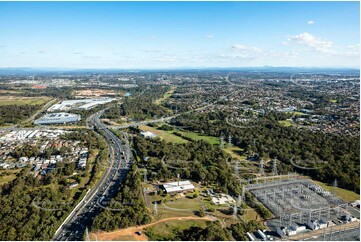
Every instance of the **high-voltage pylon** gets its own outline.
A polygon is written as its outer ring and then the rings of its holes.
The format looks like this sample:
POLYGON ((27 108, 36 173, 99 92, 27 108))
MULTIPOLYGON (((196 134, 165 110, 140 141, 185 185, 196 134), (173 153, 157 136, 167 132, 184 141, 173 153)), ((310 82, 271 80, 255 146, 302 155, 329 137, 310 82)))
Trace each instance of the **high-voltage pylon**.
POLYGON ((230 148, 232 145, 232 137, 230 134, 228 137, 228 144, 230 148))
POLYGON ((220 138, 220 148, 222 149, 224 146, 224 138, 222 135, 220 138))
POLYGON ((338 183, 336 178, 333 183, 332 193, 335 195, 336 193, 336 188, 338 187, 338 183))
POLYGON ((144 181, 146 184, 147 180, 147 170, 145 168, 144 173, 144 181))
POLYGON ((245 188, 246 187, 242 186, 242 200, 245 201, 245 188))
POLYGON ((86 226, 85 231, 85 233, 86 241, 90 241, 89 232, 88 234, 88 229, 86 226))
POLYGON ((158 215, 158 209, 157 202, 154 202, 153 207, 153 213, 156 218, 158 215))
POLYGON ((278 175, 277 166, 277 159, 276 157, 273 161, 273 163, 272 172, 273 176, 277 176, 278 175))
POLYGON ((238 168, 239 162, 240 161, 236 160, 234 168, 235 174, 238 178, 239 176, 239 169, 238 168))
POLYGON ((264 162, 263 157, 260 161, 259 173, 261 176, 264 175, 264 162))

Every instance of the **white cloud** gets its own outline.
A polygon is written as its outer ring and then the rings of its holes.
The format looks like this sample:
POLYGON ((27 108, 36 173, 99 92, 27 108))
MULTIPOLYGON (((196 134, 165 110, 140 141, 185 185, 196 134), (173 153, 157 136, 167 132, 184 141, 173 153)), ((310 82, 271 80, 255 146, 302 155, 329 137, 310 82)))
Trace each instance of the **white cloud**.
POLYGON ((298 35, 293 36, 289 36, 287 42, 305 46, 311 49, 321 53, 331 53, 333 52, 332 47, 333 43, 330 41, 322 39, 312 35, 312 34, 306 32, 298 35))
POLYGON ((213 35, 209 34, 205 36, 207 37, 205 38, 209 39, 213 39, 215 37, 213 35))
POLYGON ((310 20, 306 23, 309 25, 311 25, 315 24, 315 21, 314 20, 310 20))
POLYGON ((255 47, 246 46, 241 44, 234 44, 232 47, 233 50, 247 52, 262 52, 263 50, 261 48, 255 47))
POLYGON ((152 49, 148 49, 150 48, 144 50, 149 53, 155 53, 164 52, 162 50, 152 49))

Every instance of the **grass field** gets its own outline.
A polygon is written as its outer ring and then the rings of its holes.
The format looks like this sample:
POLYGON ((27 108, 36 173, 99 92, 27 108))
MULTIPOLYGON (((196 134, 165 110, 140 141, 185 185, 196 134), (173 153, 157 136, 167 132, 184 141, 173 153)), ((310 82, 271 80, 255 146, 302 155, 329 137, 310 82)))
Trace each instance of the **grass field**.
MULTIPOLYGON (((360 199, 360 194, 355 193, 355 192, 340 188, 337 187, 335 191, 337 196, 347 202, 352 202, 360 199)), ((333 186, 325 185, 327 184, 317 181, 313 181, 313 182, 327 190, 332 192, 333 188, 333 186)))
POLYGON ((26 97, 8 96, 0 96, 0 106, 7 105, 41 105, 45 103, 51 99, 47 97, 26 97))
POLYGON ((166 240, 170 240, 174 237, 175 230, 182 230, 187 229, 193 226, 195 226, 205 228, 206 226, 206 221, 204 220, 175 220, 173 221, 169 221, 160 223, 150 227, 145 230, 149 233, 146 234, 150 234, 154 235, 150 237, 150 240, 159 240, 161 239, 166 240))
POLYGON ((245 219, 246 220, 248 221, 253 220, 260 221, 262 218, 255 210, 250 208, 250 207, 247 206, 247 210, 245 214, 243 215, 245 219))
POLYGON ((217 137, 202 135, 194 132, 186 131, 176 131, 182 134, 184 136, 196 141, 199 140, 203 140, 208 142, 213 145, 219 145, 220 143, 219 138, 217 137))
POLYGON ((164 94, 165 95, 161 98, 156 100, 155 103, 155 104, 159 105, 165 100, 171 96, 174 92, 176 88, 175 86, 172 86, 170 90, 164 94))
POLYGON ((235 146, 231 146, 233 147, 228 147, 224 148, 224 151, 228 153, 232 158, 240 160, 245 160, 246 158, 246 156, 245 155, 241 155, 240 152, 241 152, 244 150, 240 148, 235 146))
POLYGON ((187 143, 188 141, 180 137, 175 135, 170 132, 165 131, 161 130, 159 130, 155 128, 145 125, 140 125, 139 128, 144 131, 148 131, 153 133, 155 134, 164 140, 164 141, 174 143, 187 143))
POLYGON ((201 206, 199 200, 195 198, 179 198, 172 201, 166 202, 166 205, 171 208, 182 209, 190 209, 195 211, 196 210, 200 210, 201 208, 201 206))
POLYGON ((277 122, 281 123, 280 124, 286 127, 294 126, 293 122, 288 120, 282 120, 277 122))
POLYGON ((7 183, 15 179, 16 178, 16 174, 20 172, 21 169, 15 169, 13 170, 6 170, 0 171, 0 185, 6 184, 7 183))

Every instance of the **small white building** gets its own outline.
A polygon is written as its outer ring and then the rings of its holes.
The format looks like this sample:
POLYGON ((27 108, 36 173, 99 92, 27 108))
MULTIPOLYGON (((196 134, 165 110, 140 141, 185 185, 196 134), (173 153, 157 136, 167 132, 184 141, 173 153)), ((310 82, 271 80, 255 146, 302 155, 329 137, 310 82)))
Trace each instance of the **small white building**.
POLYGON ((71 189, 78 186, 79 184, 75 182, 70 184, 69 185, 70 190, 71 189))
POLYGON ((157 136, 157 135, 149 131, 142 131, 141 134, 146 138, 153 138, 157 136))
POLYGON ((29 159, 26 157, 20 157, 19 160, 19 162, 24 163, 28 162, 29 159))
POLYGON ((84 169, 86 167, 87 159, 85 158, 80 158, 79 160, 78 167, 84 169))
POLYGON ((315 230, 326 228, 328 227, 328 225, 327 221, 326 221, 322 219, 318 220, 313 221, 315 220, 308 221, 307 225, 310 229, 315 230))

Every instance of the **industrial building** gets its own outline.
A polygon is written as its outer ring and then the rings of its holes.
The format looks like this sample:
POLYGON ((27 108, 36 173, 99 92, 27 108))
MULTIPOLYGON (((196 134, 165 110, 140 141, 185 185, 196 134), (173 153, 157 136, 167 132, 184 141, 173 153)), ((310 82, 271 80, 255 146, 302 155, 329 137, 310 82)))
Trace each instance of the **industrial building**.
POLYGON ((64 111, 72 109, 76 109, 87 110, 94 108, 95 106, 108 103, 114 100, 115 99, 109 98, 100 98, 96 99, 85 99, 71 100, 67 100, 60 102, 62 103, 55 104, 48 109, 49 112, 59 110, 64 111))
POLYGON ((45 115, 39 119, 35 120, 34 123, 36 125, 57 124, 74 123, 80 121, 81 119, 80 115, 68 113, 51 113, 45 115))
POLYGON ((165 189, 166 193, 178 193, 188 191, 193 191, 196 189, 190 181, 177 181, 179 182, 175 182, 167 183, 163 184, 163 188, 165 189))

